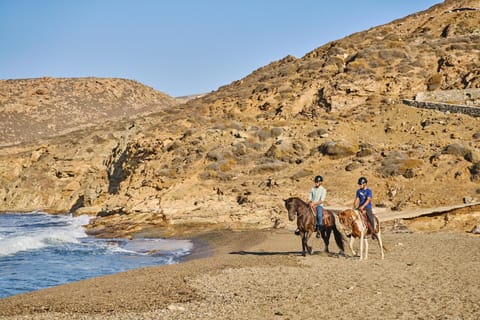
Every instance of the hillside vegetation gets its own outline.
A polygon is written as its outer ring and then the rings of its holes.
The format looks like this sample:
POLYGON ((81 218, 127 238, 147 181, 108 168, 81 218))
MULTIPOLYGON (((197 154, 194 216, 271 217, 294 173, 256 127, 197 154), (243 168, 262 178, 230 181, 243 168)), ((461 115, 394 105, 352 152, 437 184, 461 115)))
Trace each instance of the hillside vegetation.
MULTIPOLYGON (((94 214, 98 217, 90 223, 90 232, 102 236, 147 235, 160 227, 164 234, 183 233, 195 230, 283 227, 287 218, 282 199, 292 196, 306 197, 314 175, 323 175, 328 194, 328 207, 352 206, 357 178, 366 176, 374 193, 376 209, 401 210, 408 208, 454 205, 480 198, 480 120, 471 116, 412 108, 401 103, 404 98, 413 99, 417 92, 453 89, 480 88, 480 1, 465 1, 446 1, 427 10, 323 45, 300 58, 289 56, 256 70, 246 77, 198 98, 179 104, 173 99, 136 84, 116 94, 111 90, 100 90, 95 82, 71 79, 74 89, 63 96, 64 103, 51 103, 38 97, 37 81, 25 84, 32 106, 5 92, 4 86, 17 82, 12 80, 0 84, 1 111, 9 107, 23 114, 35 115, 35 120, 52 122, 51 128, 62 134, 65 129, 59 124, 88 110, 84 123, 98 119, 100 105, 104 116, 93 126, 84 127, 64 135, 27 136, 17 140, 24 144, 2 148, 0 159, 0 210, 38 210, 94 214), (156 104, 155 113, 136 117, 118 117, 124 113, 139 114, 143 108, 156 104), (41 117, 41 108, 53 108, 47 117, 41 117), (118 114, 118 98, 126 108, 118 114), (97 111, 87 109, 97 105, 97 111)), ((3 129, 6 134, 3 145, 29 123, 29 119, 8 122, 3 129)), ((126 80, 100 80, 116 82, 115 87, 126 86, 126 80)), ((57 84, 47 91, 60 89, 62 85, 57 84)))

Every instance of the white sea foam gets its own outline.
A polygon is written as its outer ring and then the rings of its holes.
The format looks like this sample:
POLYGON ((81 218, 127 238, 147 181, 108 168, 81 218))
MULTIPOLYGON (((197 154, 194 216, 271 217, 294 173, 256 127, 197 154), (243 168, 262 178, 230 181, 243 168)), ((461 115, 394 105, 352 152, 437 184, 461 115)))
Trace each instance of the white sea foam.
POLYGON ((54 218, 56 223, 62 222, 61 226, 56 225, 42 228, 10 226, 9 228, 3 228, 0 237, 1 241, 0 252, 0 257, 10 255, 16 254, 17 252, 37 250, 49 246, 55 246, 67 243, 78 243, 79 239, 87 236, 82 226, 88 223, 88 216, 82 216, 73 218, 68 216, 58 216, 54 218))
POLYGON ((125 244, 124 249, 133 251, 142 254, 160 254, 176 252, 178 251, 187 252, 191 251, 193 247, 193 243, 189 240, 159 239, 136 239, 138 240, 131 241, 125 244))
POLYGON ((68 215, 50 215, 37 212, 26 214, 9 213, 0 215, 0 298, 12 295, 97 276, 143 267, 175 263, 181 261, 181 257, 189 254, 193 249, 193 244, 190 240, 157 239, 98 239, 87 235, 82 227, 90 221, 88 216, 73 217, 68 215))
POLYGON ((172 262, 174 262, 176 258, 189 254, 193 248, 193 244, 190 240, 160 239, 154 238, 156 239, 136 239, 132 240, 116 239, 111 239, 103 242, 103 248, 111 252, 118 253, 125 253, 141 255, 151 255, 162 256, 167 255, 171 256, 172 262))

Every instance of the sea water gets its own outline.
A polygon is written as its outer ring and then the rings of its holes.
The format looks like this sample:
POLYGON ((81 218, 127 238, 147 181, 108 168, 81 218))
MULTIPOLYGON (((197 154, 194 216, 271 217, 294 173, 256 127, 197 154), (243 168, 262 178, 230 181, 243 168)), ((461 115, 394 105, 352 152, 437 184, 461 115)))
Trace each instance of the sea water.
POLYGON ((73 217, 69 215, 52 215, 36 212, 34 213, 10 213, 0 214, 0 298, 102 275, 110 274, 142 267, 176 263, 183 257, 189 254, 193 248, 192 242, 188 240, 142 239, 129 240, 125 239, 97 239, 86 234, 83 226, 89 222, 89 216, 73 217))

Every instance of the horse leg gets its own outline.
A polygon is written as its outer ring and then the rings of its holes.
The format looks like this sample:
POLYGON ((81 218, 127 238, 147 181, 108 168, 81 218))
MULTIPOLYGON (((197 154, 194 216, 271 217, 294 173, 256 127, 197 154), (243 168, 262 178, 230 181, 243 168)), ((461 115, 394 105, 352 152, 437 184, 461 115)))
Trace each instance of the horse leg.
POLYGON ((325 228, 325 229, 321 231, 322 238, 324 242, 324 251, 327 253, 329 253, 329 240, 331 232, 331 229, 327 228, 325 228))
POLYGON ((363 229, 361 232, 360 239, 360 260, 363 260, 363 256, 364 244, 364 239, 365 237, 363 229))
POLYGON ((367 260, 368 256, 369 247, 368 246, 368 241, 367 237, 364 238, 365 246, 365 251, 364 260, 367 260))
POLYGON ((302 232, 301 236, 302 248, 302 256, 306 256, 306 232, 302 232))
POLYGON ((384 259, 384 255, 383 244, 381 236, 381 233, 379 232, 375 235, 377 235, 377 239, 381 252, 381 259, 384 259))
POLYGON ((308 245, 308 241, 309 239, 312 234, 311 232, 307 232, 306 243, 307 250, 309 255, 312 255, 312 246, 310 246, 308 245))
POLYGON ((356 256, 356 253, 353 247, 353 246, 355 239, 353 235, 351 235, 349 240, 349 244, 350 250, 352 254, 352 256, 356 256))

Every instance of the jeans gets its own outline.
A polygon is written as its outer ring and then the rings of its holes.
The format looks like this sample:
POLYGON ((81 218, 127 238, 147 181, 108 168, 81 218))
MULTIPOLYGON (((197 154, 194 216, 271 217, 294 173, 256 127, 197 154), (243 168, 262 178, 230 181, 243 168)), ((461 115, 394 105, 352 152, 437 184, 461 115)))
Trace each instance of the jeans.
POLYGON ((372 227, 373 232, 375 229, 375 223, 372 209, 370 209, 366 208, 366 211, 367 217, 372 227))
POLYGON ((317 229, 318 229, 322 226, 323 218, 323 208, 322 206, 318 206, 316 207, 317 217, 317 229))

